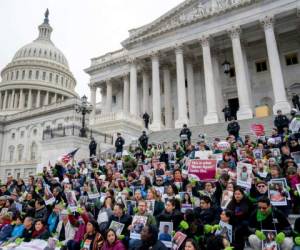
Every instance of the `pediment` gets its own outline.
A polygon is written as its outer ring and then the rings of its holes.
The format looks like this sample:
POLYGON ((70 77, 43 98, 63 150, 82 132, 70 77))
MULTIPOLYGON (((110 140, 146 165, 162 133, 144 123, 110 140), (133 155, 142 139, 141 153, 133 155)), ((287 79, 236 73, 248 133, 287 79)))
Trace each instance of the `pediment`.
POLYGON ((212 16, 221 14, 231 9, 239 7, 250 3, 255 0, 186 0, 165 14, 154 21, 146 25, 139 28, 135 29, 129 31, 129 38, 125 40, 122 44, 125 46, 136 41, 138 41, 156 34, 161 34, 167 31, 199 21, 202 19, 208 18, 212 16))

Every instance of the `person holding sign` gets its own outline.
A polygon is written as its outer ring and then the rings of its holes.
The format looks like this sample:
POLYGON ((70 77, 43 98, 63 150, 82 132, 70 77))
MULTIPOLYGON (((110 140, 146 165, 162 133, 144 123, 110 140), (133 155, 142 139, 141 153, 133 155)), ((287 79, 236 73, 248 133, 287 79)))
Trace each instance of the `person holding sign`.
POLYGON ((279 210, 271 206, 270 198, 263 197, 259 199, 257 208, 251 215, 249 219, 249 224, 248 228, 251 234, 248 239, 249 239, 250 246, 254 249, 261 249, 262 243, 266 238, 262 231, 265 230, 273 230, 277 232, 275 239, 276 243, 281 246, 280 250, 291 250, 293 246, 293 241, 291 237, 292 235, 292 229, 290 224, 285 215, 279 210))

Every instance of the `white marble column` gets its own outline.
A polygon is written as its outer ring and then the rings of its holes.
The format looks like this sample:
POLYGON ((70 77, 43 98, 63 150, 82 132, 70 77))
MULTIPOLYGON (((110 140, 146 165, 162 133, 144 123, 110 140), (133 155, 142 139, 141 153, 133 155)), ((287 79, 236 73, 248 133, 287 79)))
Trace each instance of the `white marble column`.
POLYGON ((14 97, 14 101, 13 105, 14 109, 17 109, 18 107, 19 96, 17 92, 16 91, 14 97))
POLYGON ((36 107, 39 108, 40 106, 40 97, 41 99, 40 95, 41 91, 39 89, 37 92, 36 103, 36 107))
POLYGON ((106 83, 106 98, 105 109, 106 113, 111 113, 112 111, 112 82, 111 80, 107 80, 106 83))
POLYGON ((164 96, 165 114, 165 127, 167 128, 171 128, 173 127, 172 120, 172 98, 171 81, 171 77, 170 70, 168 65, 164 65, 163 68, 163 73, 164 91, 164 96))
POLYGON ((137 80, 137 67, 135 59, 131 60, 130 71, 130 113, 137 116, 138 114, 138 105, 137 80))
MULTIPOLYGON (((95 118, 96 110, 96 93, 97 87, 93 85, 90 85, 91 100, 91 104, 93 108, 92 112, 91 113, 91 119, 94 119, 95 118)), ((62 97, 63 99, 63 96, 62 97)))
POLYGON ((253 113, 251 107, 251 101, 250 103, 251 97, 249 91, 247 75, 246 69, 243 56, 241 44, 240 40, 240 36, 241 30, 239 26, 234 26, 228 31, 230 35, 232 43, 233 51, 234 62, 236 75, 236 79, 237 89, 239 101, 239 109, 237 112, 237 119, 240 120, 246 119, 250 119, 253 117, 253 113))
POLYGON ((218 116, 220 121, 224 121, 224 115, 222 111, 225 106, 224 99, 222 92, 223 89, 220 77, 220 67, 221 63, 219 60, 219 54, 217 49, 214 49, 212 52, 212 63, 214 71, 213 73, 214 75, 215 91, 216 89, 217 110, 218 116))
POLYGON ((10 103, 10 109, 13 109, 14 107, 15 92, 14 88, 12 91, 10 103))
POLYGON ((28 96, 27 109, 31 109, 32 107, 32 90, 30 89, 28 93, 28 96))
POLYGON ((214 80, 212 62, 210 46, 210 37, 208 36, 203 36, 200 40, 203 52, 204 75, 205 77, 205 89, 206 97, 207 109, 207 113, 204 118, 204 124, 212 124, 220 122, 218 116, 217 111, 217 98, 214 80))
POLYGON ((267 49, 270 68, 272 83, 274 96, 274 100, 273 113, 276 114, 277 110, 281 110, 285 114, 290 112, 291 107, 287 99, 284 82, 282 70, 280 63, 280 61, 277 44, 274 31, 274 20, 273 16, 267 16, 260 20, 263 26, 265 34, 267 49))
POLYGON ((49 92, 47 91, 45 96, 44 103, 45 106, 49 104, 49 92))
POLYGON ((149 73, 147 69, 145 69, 142 74, 143 88, 143 110, 142 108, 143 115, 146 111, 149 115, 149 92, 150 78, 149 73))
POLYGON ((193 65, 191 59, 188 59, 186 63, 187 80, 188 88, 188 94, 189 112, 189 116, 190 126, 195 126, 197 122, 196 121, 196 110, 195 95, 194 76, 194 70, 193 65))
POLYGON ((65 96, 63 94, 61 97, 62 102, 63 101, 65 100, 65 96))
POLYGON ((123 110, 125 113, 129 113, 130 109, 130 92, 129 79, 128 74, 127 74, 123 76, 123 110))
POLYGON ((2 91, 0 91, 0 110, 2 110, 3 102, 2 95, 2 91))
POLYGON ((3 110, 6 110, 7 108, 7 102, 8 96, 8 92, 6 89, 5 91, 3 105, 3 110))
POLYGON ((24 96, 23 89, 20 89, 19 104, 19 109, 22 109, 20 110, 24 109, 24 96))
POLYGON ((176 61, 177 81, 177 87, 178 107, 178 118, 175 122, 175 126, 176 128, 180 128, 184 125, 182 124, 187 124, 189 123, 187 115, 187 101, 186 96, 185 79, 184 62, 183 53, 183 49, 180 45, 175 48, 176 61))
POLYGON ((158 131, 162 129, 161 112, 161 97, 160 84, 159 57, 157 53, 153 53, 151 57, 152 65, 152 102, 153 116, 152 123, 150 127, 152 131, 158 131))
POLYGON ((55 103, 57 102, 57 93, 54 93, 53 100, 52 102, 55 103))

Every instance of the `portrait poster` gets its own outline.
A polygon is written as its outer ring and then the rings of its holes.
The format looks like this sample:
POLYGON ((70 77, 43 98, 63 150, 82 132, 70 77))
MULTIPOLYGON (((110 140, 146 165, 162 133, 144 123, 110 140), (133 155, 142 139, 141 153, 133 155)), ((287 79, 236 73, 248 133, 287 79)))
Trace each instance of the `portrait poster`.
POLYGON ((265 129, 263 124, 251 124, 251 127, 250 128, 253 134, 258 137, 263 136, 265 132, 265 129))
POLYGON ((116 233, 117 236, 120 236, 121 235, 125 225, 123 223, 115 222, 117 221, 112 221, 109 227, 109 228, 113 229, 116 233))
POLYGON ((252 180, 252 165, 250 164, 245 163, 241 162, 238 162, 237 167, 237 185, 247 188, 251 188, 252 180))
POLYGON ((177 231, 174 236, 172 242, 172 250, 178 250, 181 246, 183 242, 184 242, 187 237, 187 235, 179 231, 177 231))
POLYGON ((273 181, 268 183, 268 193, 270 201, 273 206, 285 206, 287 205, 287 201, 286 192, 284 185, 284 183, 281 179, 281 181, 273 181))
POLYGON ((146 200, 147 206, 147 212, 152 215, 154 214, 155 204, 155 200, 146 200))
POLYGON ((279 148, 274 148, 270 149, 270 150, 272 154, 272 158, 273 156, 276 160, 280 159, 281 155, 280 150, 279 148))
POLYGON ((174 165, 176 161, 176 151, 170 151, 168 154, 168 161, 170 165, 174 165))
POLYGON ((55 198, 52 193, 48 185, 46 185, 44 189, 44 197, 46 207, 47 205, 51 205, 55 202, 55 198))
POLYGON ((298 194, 300 194, 300 183, 298 184, 296 184, 296 186, 298 194))
POLYGON ((88 195, 89 199, 96 199, 100 197, 100 193, 98 191, 96 184, 94 180, 91 180, 89 183, 89 190, 88 195))
POLYGON ((133 239, 141 239, 141 234, 142 230, 146 224, 147 222, 147 218, 146 216, 142 216, 136 215, 133 217, 132 224, 132 228, 130 232, 130 238, 133 239))
POLYGON ((266 239, 262 241, 262 250, 280 250, 280 249, 275 240, 276 236, 276 231, 274 230, 262 230, 266 237, 266 239))
POLYGON ((220 229, 217 230, 215 234, 217 235, 221 235, 227 239, 230 243, 232 243, 232 239, 233 231, 232 225, 229 224, 222 221, 219 222, 220 229))
POLYGON ((69 191, 65 191, 65 195, 68 203, 68 206, 73 207, 75 206, 76 208, 77 204, 77 201, 75 193, 75 191, 71 190, 67 190, 69 191))
POLYGON ((228 205, 232 199, 233 196, 233 192, 228 190, 224 190, 222 193, 221 207, 222 209, 226 209, 228 205))
POLYGON ((288 190, 289 190, 289 186, 288 186, 286 178, 273 178, 275 179, 271 179, 270 182, 282 181, 284 185, 284 188, 286 192, 285 192, 287 199, 287 200, 291 200, 291 198, 290 194, 288 190))
POLYGON ((300 166, 300 152, 299 151, 291 153, 291 155, 298 167, 300 166))
POLYGON ((159 186, 154 186, 155 189, 157 193, 160 197, 164 194, 165 190, 165 189, 164 185, 163 187, 159 186))
POLYGON ((173 222, 160 222, 159 228, 159 232, 158 239, 168 248, 172 248, 172 236, 173 226, 173 222))
POLYGON ((262 149, 255 149, 254 148, 253 153, 254 158, 258 160, 258 159, 262 159, 263 157, 263 153, 262 149))
POLYGON ((216 175, 217 161, 212 159, 208 160, 195 159, 189 161, 188 169, 189 177, 198 181, 203 181, 216 179, 215 178, 216 175))

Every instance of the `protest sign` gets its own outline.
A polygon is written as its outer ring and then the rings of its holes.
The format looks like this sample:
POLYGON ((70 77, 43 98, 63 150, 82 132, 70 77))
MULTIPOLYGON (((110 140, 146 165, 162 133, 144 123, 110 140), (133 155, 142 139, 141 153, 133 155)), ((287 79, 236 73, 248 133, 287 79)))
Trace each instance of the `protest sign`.
POLYGON ((264 125, 262 124, 253 124, 252 123, 251 128, 252 133, 258 137, 261 136, 263 136, 265 132, 264 125))
POLYGON ((206 160, 210 158, 212 156, 213 152, 211 151, 196 151, 195 154, 195 158, 197 159, 206 160))
POLYGON ((147 217, 145 216, 141 216, 135 215, 133 218, 132 224, 132 228, 130 234, 130 238, 133 239, 141 239, 141 232, 144 227, 145 226, 147 221, 147 217))
POLYGON ((188 164, 188 169, 189 177, 192 178, 193 178, 199 181, 208 180, 214 179, 216 174, 216 169, 217 161, 212 159, 211 160, 207 160, 195 159, 194 160, 190 160, 188 164))
POLYGON ((251 188, 252 180, 252 165, 247 163, 239 162, 237 166, 237 185, 247 188, 251 188))

